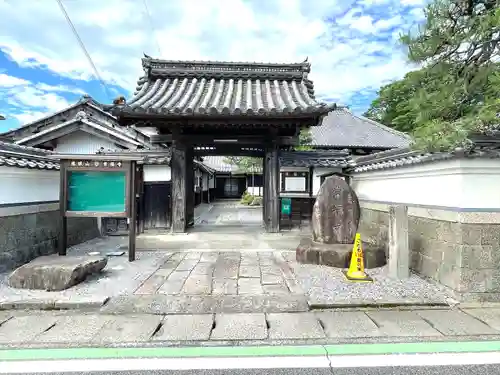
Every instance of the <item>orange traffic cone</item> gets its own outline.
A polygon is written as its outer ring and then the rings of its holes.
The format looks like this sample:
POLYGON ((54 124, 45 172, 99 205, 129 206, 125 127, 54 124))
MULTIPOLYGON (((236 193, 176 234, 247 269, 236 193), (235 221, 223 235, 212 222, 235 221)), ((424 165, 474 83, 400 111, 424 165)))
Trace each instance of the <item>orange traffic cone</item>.
POLYGON ((360 234, 356 233, 355 239, 353 247, 349 270, 343 272, 345 276, 348 281, 359 282, 373 282, 373 279, 366 274, 364 270, 363 252, 360 234))

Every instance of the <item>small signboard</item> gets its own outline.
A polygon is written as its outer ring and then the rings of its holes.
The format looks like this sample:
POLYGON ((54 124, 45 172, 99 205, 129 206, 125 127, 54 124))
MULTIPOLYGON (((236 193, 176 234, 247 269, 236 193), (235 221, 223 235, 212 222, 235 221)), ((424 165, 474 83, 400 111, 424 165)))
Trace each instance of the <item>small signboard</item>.
POLYGON ((140 158, 132 157, 93 155, 62 155, 61 160, 61 172, 60 209, 62 218, 59 242, 59 255, 66 255, 67 237, 67 217, 98 217, 115 218, 117 229, 127 229, 127 223, 131 222, 128 226, 129 236, 129 260, 133 261, 135 257, 136 217, 137 213, 136 192, 137 185, 136 172, 137 168, 136 163, 140 158))
POLYGON ((281 213, 284 215, 290 215, 291 213, 291 198, 282 198, 281 201, 281 213))

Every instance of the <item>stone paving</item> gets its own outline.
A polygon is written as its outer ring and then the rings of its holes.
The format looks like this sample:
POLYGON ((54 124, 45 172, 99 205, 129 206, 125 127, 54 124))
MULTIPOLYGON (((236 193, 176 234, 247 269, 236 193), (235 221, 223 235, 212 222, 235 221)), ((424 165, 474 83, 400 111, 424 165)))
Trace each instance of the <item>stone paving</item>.
POLYGON ((67 346, 157 343, 176 345, 191 342, 201 342, 233 345, 238 341, 247 342, 278 344, 286 342, 309 343, 348 342, 355 339, 382 341, 386 339, 391 342, 406 340, 456 340, 460 337, 468 339, 497 340, 500 335, 500 308, 471 309, 431 309, 399 310, 376 309, 287 313, 215 314, 181 315, 117 315, 52 312, 0 312, 0 347, 13 346, 67 346))
MULTIPOLYGON (((278 234, 265 234, 260 223, 262 213, 260 209, 241 206, 235 202, 221 202, 211 206, 205 205, 197 208, 196 225, 185 236, 154 232, 138 237, 137 261, 129 263, 126 255, 119 257, 110 257, 104 273, 97 275, 74 287, 61 292, 50 292, 12 289, 5 284, 7 275, 0 275, 0 308, 63 308, 102 307, 104 313, 133 313, 172 314, 239 312, 256 313, 304 312, 312 308, 364 305, 392 305, 449 304, 449 296, 442 288, 413 275, 408 280, 396 280, 388 278, 385 268, 368 270, 376 282, 369 284, 346 283, 341 270, 322 266, 298 264, 295 260, 295 249, 303 233, 285 231, 278 234)), ((127 237, 108 237, 93 240, 69 249, 68 254, 86 254, 93 251, 104 253, 121 249, 127 251, 127 237)))

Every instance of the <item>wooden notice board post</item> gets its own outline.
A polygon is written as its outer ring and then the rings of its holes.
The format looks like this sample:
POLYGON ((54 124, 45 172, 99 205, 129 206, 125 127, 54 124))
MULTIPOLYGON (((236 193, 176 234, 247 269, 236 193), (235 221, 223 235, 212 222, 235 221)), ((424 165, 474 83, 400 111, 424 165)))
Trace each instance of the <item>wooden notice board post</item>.
POLYGON ((137 213, 136 193, 137 194, 136 178, 137 158, 131 158, 115 157, 107 155, 62 155, 60 161, 60 199, 61 223, 59 242, 59 255, 66 255, 67 241, 67 217, 104 217, 127 218, 129 230, 129 261, 135 261, 137 213))

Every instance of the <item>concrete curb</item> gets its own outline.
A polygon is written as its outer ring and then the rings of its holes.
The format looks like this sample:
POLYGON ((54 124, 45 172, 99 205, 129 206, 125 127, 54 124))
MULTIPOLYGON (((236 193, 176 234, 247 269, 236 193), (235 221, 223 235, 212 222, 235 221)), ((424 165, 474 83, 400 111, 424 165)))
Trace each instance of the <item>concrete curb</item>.
POLYGON ((99 309, 109 301, 110 297, 102 297, 98 298, 77 298, 70 300, 44 299, 7 300, 0 301, 0 311, 3 310, 76 310, 99 309))
POLYGON ((195 340, 169 341, 155 340, 135 342, 102 342, 96 343, 88 342, 84 343, 64 342, 57 342, 45 343, 41 342, 33 343, 18 343, 4 344, 0 345, 0 350, 17 349, 73 349, 116 348, 184 348, 197 347, 201 348, 234 347, 266 347, 277 346, 281 347, 285 346, 336 345, 351 345, 366 344, 370 345, 383 344, 438 343, 499 342, 500 335, 477 335, 473 336, 469 335, 461 336, 416 336, 410 337, 384 336, 360 338, 343 338, 301 339, 259 340, 195 340))

